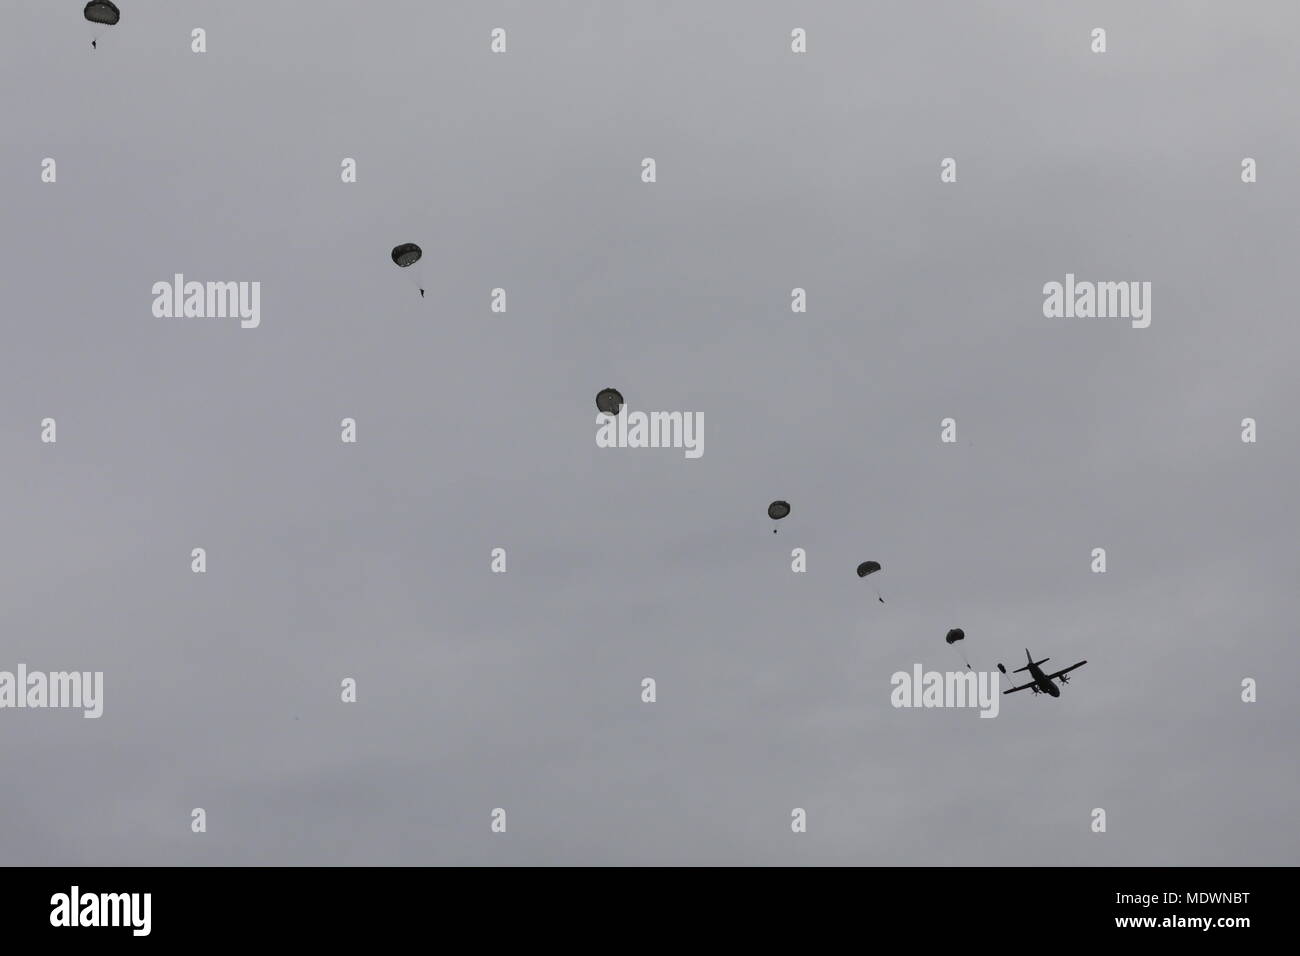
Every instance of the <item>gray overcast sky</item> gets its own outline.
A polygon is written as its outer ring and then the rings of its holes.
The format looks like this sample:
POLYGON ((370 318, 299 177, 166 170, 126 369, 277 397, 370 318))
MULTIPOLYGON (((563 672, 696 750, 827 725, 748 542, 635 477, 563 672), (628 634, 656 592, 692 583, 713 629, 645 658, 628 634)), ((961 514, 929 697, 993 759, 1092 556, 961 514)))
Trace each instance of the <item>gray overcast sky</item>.
POLYGON ((1294 864, 1300 860, 1297 657, 1297 308, 1298 8, 1291 2, 1006 3, 122 2, 123 18, 91 51, 81 2, 6 3, 0 49, 6 130, 0 150, 4 339, 0 357, 2 669, 105 671, 105 713, 0 710, 0 862, 12 864, 1294 864), (977 668, 1034 655, 1089 662, 1058 700, 1005 696, 1000 717, 889 706, 893 671, 961 666, 942 636, 959 625, 977 668), (703 412, 705 455, 596 448, 593 397, 612 384, 634 409, 703 412), (1153 282, 1153 324, 1043 318, 1041 286, 1065 277, 1153 282), (192 279, 261 281, 262 324, 152 317, 151 285, 178 272, 192 279), (425 300, 387 259, 402 241, 424 246, 425 300), (881 560, 882 606, 854 566, 881 560), (775 537, 763 509, 775 497, 794 505, 775 537), (487 53, 494 26, 509 30, 509 54, 487 53), (938 183, 942 157, 958 158, 958 183, 938 183), (809 289, 809 313, 790 314, 792 287, 809 289), (794 26, 809 30, 809 54, 788 52, 794 26), (939 444, 943 417, 958 419, 959 444, 939 444), (1241 157, 1258 159, 1260 182, 1240 183, 1241 157), (491 548, 508 549, 508 574, 489 573, 491 548), (339 182, 342 157, 358 159, 359 183, 339 182), (488 312, 494 286, 508 289, 509 313, 488 312), (339 442, 342 417, 358 419, 359 443, 339 442), (1107 548, 1109 573, 1089 572, 1091 548, 1107 548), (808 549, 809 573, 790 573, 792 547, 808 549), (507 835, 489 832, 492 807, 509 811, 507 835), (43 417, 58 419, 58 444, 38 441, 43 417), (1095 26, 1108 29, 1109 53, 1088 52, 1095 26), (189 52, 192 27, 207 29, 209 53, 189 52), (640 183, 642 157, 657 158, 659 182, 640 183), (1238 440, 1245 416, 1259 420, 1258 444, 1238 440), (791 808, 808 810, 809 832, 790 833, 791 808), (658 680, 659 703, 639 702, 644 676, 658 680), (57 185, 38 180, 44 156, 58 160, 57 185), (1107 809, 1108 833, 1090 833, 1091 808, 1107 809), (208 833, 190 833, 192 807, 208 811, 208 833), (1246 676, 1259 679, 1259 702, 1239 701, 1246 676), (359 681, 355 706, 338 700, 346 676, 359 681), (206 576, 188 569, 196 546, 210 555, 206 576))

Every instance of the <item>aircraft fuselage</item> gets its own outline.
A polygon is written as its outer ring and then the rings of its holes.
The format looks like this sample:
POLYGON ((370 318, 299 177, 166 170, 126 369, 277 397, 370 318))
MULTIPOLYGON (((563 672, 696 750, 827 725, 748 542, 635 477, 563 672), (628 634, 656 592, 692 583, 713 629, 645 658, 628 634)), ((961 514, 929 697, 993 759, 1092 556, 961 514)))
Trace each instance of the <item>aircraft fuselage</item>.
POLYGON ((1044 674, 1038 665, 1030 663, 1029 672, 1039 690, 1054 697, 1060 697, 1060 690, 1052 680, 1044 674))

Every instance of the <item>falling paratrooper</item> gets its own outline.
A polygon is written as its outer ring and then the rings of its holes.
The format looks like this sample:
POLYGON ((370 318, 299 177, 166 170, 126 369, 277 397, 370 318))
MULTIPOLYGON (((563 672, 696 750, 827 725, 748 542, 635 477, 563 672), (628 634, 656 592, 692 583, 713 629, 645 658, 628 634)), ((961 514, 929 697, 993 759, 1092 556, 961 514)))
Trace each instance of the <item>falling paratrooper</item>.
MULTIPOLYGON (((858 565, 857 570, 857 574, 860 578, 864 578, 874 573, 881 571, 882 567, 880 563, 875 561, 865 561, 858 565)), ((876 592, 879 603, 885 603, 877 587, 876 592)))
MULTIPOLYGON (((770 503, 767 510, 768 517, 774 521, 778 521, 788 516, 791 511, 791 507, 788 502, 781 500, 775 500, 770 503)), ((777 533, 777 530, 774 526, 773 533, 777 533)))
POLYGON ((120 21, 120 11, 116 4, 108 0, 90 0, 83 9, 84 18, 88 21, 101 27, 94 35, 92 39, 92 49, 97 49, 97 41, 107 27, 115 25, 120 21))

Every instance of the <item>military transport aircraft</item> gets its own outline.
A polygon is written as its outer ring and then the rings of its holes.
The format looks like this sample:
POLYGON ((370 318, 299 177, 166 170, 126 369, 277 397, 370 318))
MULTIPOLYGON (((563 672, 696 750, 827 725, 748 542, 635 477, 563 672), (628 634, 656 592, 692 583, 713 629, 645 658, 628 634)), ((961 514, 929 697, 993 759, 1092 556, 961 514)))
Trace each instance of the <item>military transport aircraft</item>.
MULTIPOLYGON (((1045 693, 1053 697, 1060 697, 1060 690, 1053 681, 1058 679, 1062 685, 1069 683, 1068 672, 1086 664, 1086 659, 1052 674, 1044 674, 1039 666, 1051 658, 1045 658, 1039 661, 1034 661, 1030 652, 1026 648, 1027 666, 1016 669, 1013 673, 1028 671, 1033 679, 1031 682, 1005 690, 1003 695, 1030 688, 1035 695, 1045 693)), ((1006 669, 999 663, 999 668, 1005 675, 1006 669)))

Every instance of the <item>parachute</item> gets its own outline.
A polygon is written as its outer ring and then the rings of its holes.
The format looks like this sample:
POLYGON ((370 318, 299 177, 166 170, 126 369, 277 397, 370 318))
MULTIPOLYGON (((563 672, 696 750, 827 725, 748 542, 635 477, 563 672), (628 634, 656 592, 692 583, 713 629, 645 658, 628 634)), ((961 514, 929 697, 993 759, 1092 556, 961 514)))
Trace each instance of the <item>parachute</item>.
POLYGON ((596 395, 596 405, 599 411, 609 416, 617 416, 624 403, 623 395, 617 390, 611 387, 603 389, 596 395))
POLYGON ((407 268, 422 258, 422 251, 419 246, 413 243, 405 243, 394 247, 391 253, 391 257, 394 263, 402 268, 407 268))
POLYGON ((111 26, 117 24, 120 19, 120 10, 116 5, 108 0, 91 0, 86 5, 83 12, 86 20, 92 22, 111 26))
MULTIPOLYGON (((396 246, 392 249, 391 256, 392 260, 399 268, 406 269, 419 262, 422 256, 422 249, 414 243, 404 243, 396 246)), ((417 270, 418 275, 412 279, 419 289, 422 299, 425 293, 422 272, 417 270)))
MULTIPOLYGON (((790 514, 791 508, 788 502, 780 500, 775 500, 769 504, 767 511, 768 516, 773 520, 779 520, 784 518, 790 514)), ((777 529, 773 527, 773 534, 777 533, 777 529)))
MULTIPOLYGON (((857 574, 860 578, 864 578, 869 575, 880 571, 882 568, 879 562, 873 561, 866 561, 857 566, 857 574)), ((877 597, 880 603, 885 603, 877 588, 877 597)))
MULTIPOLYGON (((945 640, 947 644, 952 645, 965 639, 965 635, 963 630, 959 628, 948 630, 945 640)), ((972 668, 963 651, 961 654, 962 658, 968 670, 972 668)))
POLYGON ((120 11, 116 4, 107 0, 91 0, 85 6, 83 12, 85 19, 89 22, 98 26, 92 38, 92 48, 97 50, 97 42, 108 27, 117 24, 120 19, 120 11))

